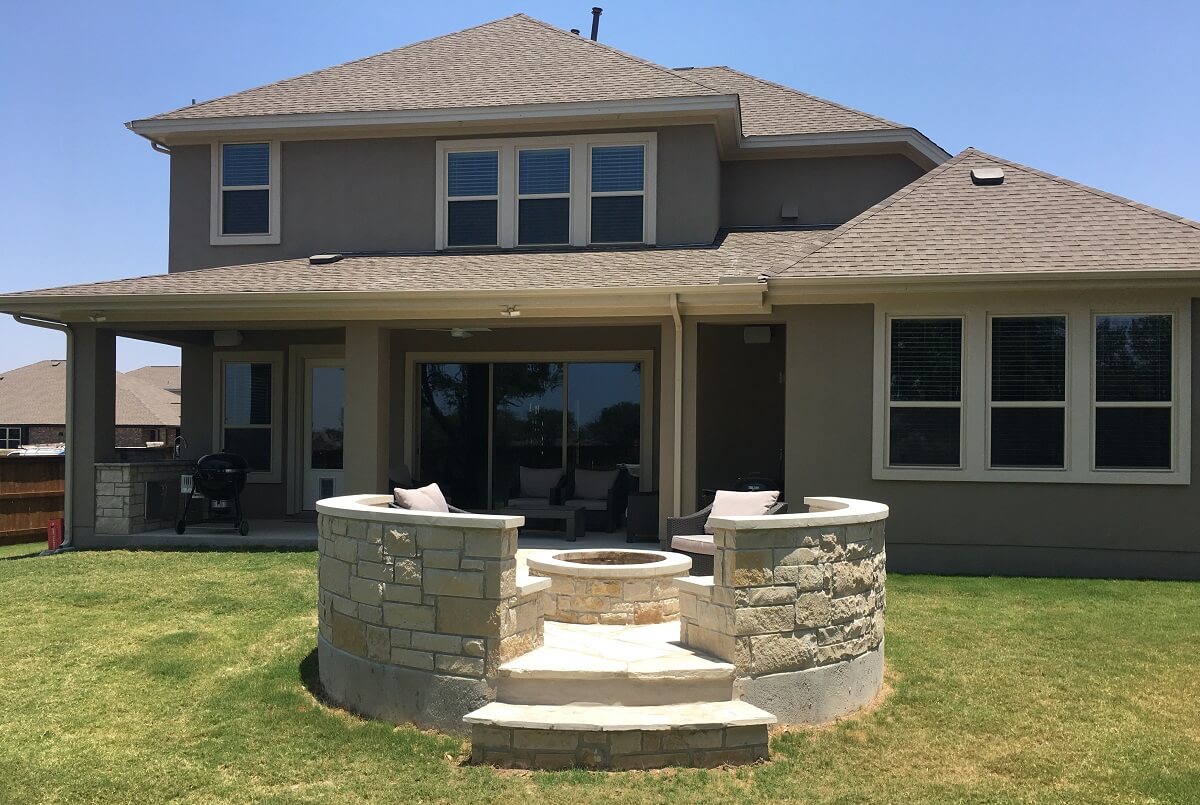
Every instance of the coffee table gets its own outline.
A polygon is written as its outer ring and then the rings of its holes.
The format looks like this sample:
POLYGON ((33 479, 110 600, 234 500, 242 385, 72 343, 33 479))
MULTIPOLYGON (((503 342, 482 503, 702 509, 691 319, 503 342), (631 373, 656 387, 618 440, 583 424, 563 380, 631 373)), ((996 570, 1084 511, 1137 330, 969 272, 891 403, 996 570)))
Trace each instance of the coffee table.
POLYGON ((521 515, 528 519, 541 520, 560 520, 563 524, 563 530, 567 541, 575 541, 586 534, 586 526, 585 511, 584 507, 566 506, 554 506, 548 505, 543 507, 523 506, 502 508, 496 511, 501 514, 512 515, 521 515))

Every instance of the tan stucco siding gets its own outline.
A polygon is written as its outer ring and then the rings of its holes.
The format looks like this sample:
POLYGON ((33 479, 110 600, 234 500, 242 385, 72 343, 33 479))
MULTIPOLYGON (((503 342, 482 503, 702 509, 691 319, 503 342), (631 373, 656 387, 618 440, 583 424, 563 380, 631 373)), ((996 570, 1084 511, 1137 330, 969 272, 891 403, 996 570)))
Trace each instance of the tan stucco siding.
MULTIPOLYGON (((1184 577, 1200 578, 1200 497, 1194 485, 1050 484, 991 482, 880 481, 872 480, 872 437, 874 310, 871 304, 802 306, 777 309, 787 320, 787 499, 797 501, 808 495, 834 494, 880 501, 892 508, 889 524, 889 566, 900 571, 1184 577)), ((1200 395, 1200 332, 1192 325, 1192 399, 1200 395)), ((1192 406, 1192 465, 1199 454, 1200 417, 1192 406)), ((1200 301, 1192 300, 1193 323, 1200 314, 1200 301)))

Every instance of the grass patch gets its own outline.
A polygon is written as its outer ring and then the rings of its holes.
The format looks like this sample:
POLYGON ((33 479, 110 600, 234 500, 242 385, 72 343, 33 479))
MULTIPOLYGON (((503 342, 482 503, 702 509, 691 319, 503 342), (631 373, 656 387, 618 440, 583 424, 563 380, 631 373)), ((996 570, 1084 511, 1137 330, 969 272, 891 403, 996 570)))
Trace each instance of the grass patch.
POLYGON ((0 802, 271 802, 406 803, 456 801, 737 803, 767 800, 786 802, 1199 802, 1200 794, 1200 585, 1187 583, 891 576, 888 580, 887 656, 893 695, 875 712, 831 727, 783 734, 773 741, 774 763, 751 768, 712 771, 511 773, 458 765, 466 746, 457 739, 360 720, 319 705, 302 685, 315 641, 315 553, 94 552, 22 559, 40 546, 5 546, 0 558, 0 802))

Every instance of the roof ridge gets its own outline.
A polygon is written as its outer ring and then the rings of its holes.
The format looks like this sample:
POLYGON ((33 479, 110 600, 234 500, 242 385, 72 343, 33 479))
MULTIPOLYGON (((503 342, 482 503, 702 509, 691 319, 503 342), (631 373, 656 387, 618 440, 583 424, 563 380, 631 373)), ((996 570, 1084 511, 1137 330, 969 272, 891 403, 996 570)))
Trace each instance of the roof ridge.
POLYGON ((486 26, 517 18, 533 19, 521 13, 517 13, 488 21, 447 33, 415 41, 398 47, 339 63, 311 70, 307 72, 224 94, 199 103, 182 106, 154 115, 150 119, 161 118, 183 110, 201 107, 239 95, 279 84, 290 83, 323 72, 344 67, 391 54, 440 39, 456 36, 486 26))
POLYGON ((1084 191, 1102 198, 1188 226, 1194 229, 1200 230, 1200 222, 1121 196, 1054 174, 986 152, 969 146, 960 156, 968 152, 1006 165, 1015 169, 1027 172, 1078 190, 1084 191))
POLYGON ((695 80, 678 74, 676 70, 642 58, 602 42, 585 37, 580 34, 575 34, 544 21, 518 12, 514 17, 519 17, 553 31, 602 48, 614 54, 671 75, 674 78, 686 81, 715 94, 723 94, 719 90, 695 80))
POLYGON ((920 187, 964 160, 967 155, 975 153, 975 149, 967 148, 958 154, 859 214, 825 236, 818 235, 816 239, 825 241, 820 246, 777 272, 777 275, 785 273, 800 263, 808 259, 850 231, 909 195, 920 187))
POLYGON ((832 100, 806 92, 724 65, 715 65, 713 66, 687 69, 717 69, 724 70, 766 85, 833 106, 846 112, 860 115, 897 128, 910 128, 899 123, 858 109, 853 108, 832 100))

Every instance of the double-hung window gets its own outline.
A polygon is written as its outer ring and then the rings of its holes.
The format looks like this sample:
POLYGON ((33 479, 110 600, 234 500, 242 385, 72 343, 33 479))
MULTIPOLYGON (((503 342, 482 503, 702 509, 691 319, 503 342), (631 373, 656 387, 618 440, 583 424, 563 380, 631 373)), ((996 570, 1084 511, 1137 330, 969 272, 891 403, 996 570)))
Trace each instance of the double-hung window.
POLYGON ((279 433, 282 416, 281 381, 281 357, 276 353, 219 353, 216 358, 217 427, 215 435, 220 449, 239 454, 247 460, 251 470, 250 480, 278 482, 280 475, 281 446, 279 433))
POLYGON ((518 150, 518 167, 517 246, 567 245, 571 239, 571 150, 567 148, 523 148, 518 150))
POLYGON ((996 468, 1064 468, 1066 455, 1066 376, 1067 322, 1065 316, 1014 316, 992 316, 990 335, 990 466, 996 468))
POLYGON ((639 243, 643 241, 645 178, 645 148, 641 145, 616 145, 612 146, 592 146, 590 156, 590 242, 595 243, 639 243))
POLYGON ((495 150, 449 152, 447 159, 446 245, 453 247, 498 246, 499 185, 499 152, 495 150))
POLYGON ((247 143, 224 143, 213 146, 212 241, 213 245, 234 244, 279 243, 279 171, 278 144, 271 142, 251 142, 247 143))
POLYGON ((0 449, 17 449, 21 444, 22 427, 18 426, 6 426, 0 428, 0 449))
POLYGON ((888 464, 892 466, 935 467, 957 467, 961 464, 963 319, 959 317, 925 317, 921 318, 893 318, 889 320, 888 464))
POLYGON ((1173 317, 1168 314, 1134 315, 1106 315, 1095 315, 1094 464, 1096 470, 1170 470, 1173 466, 1173 317))

